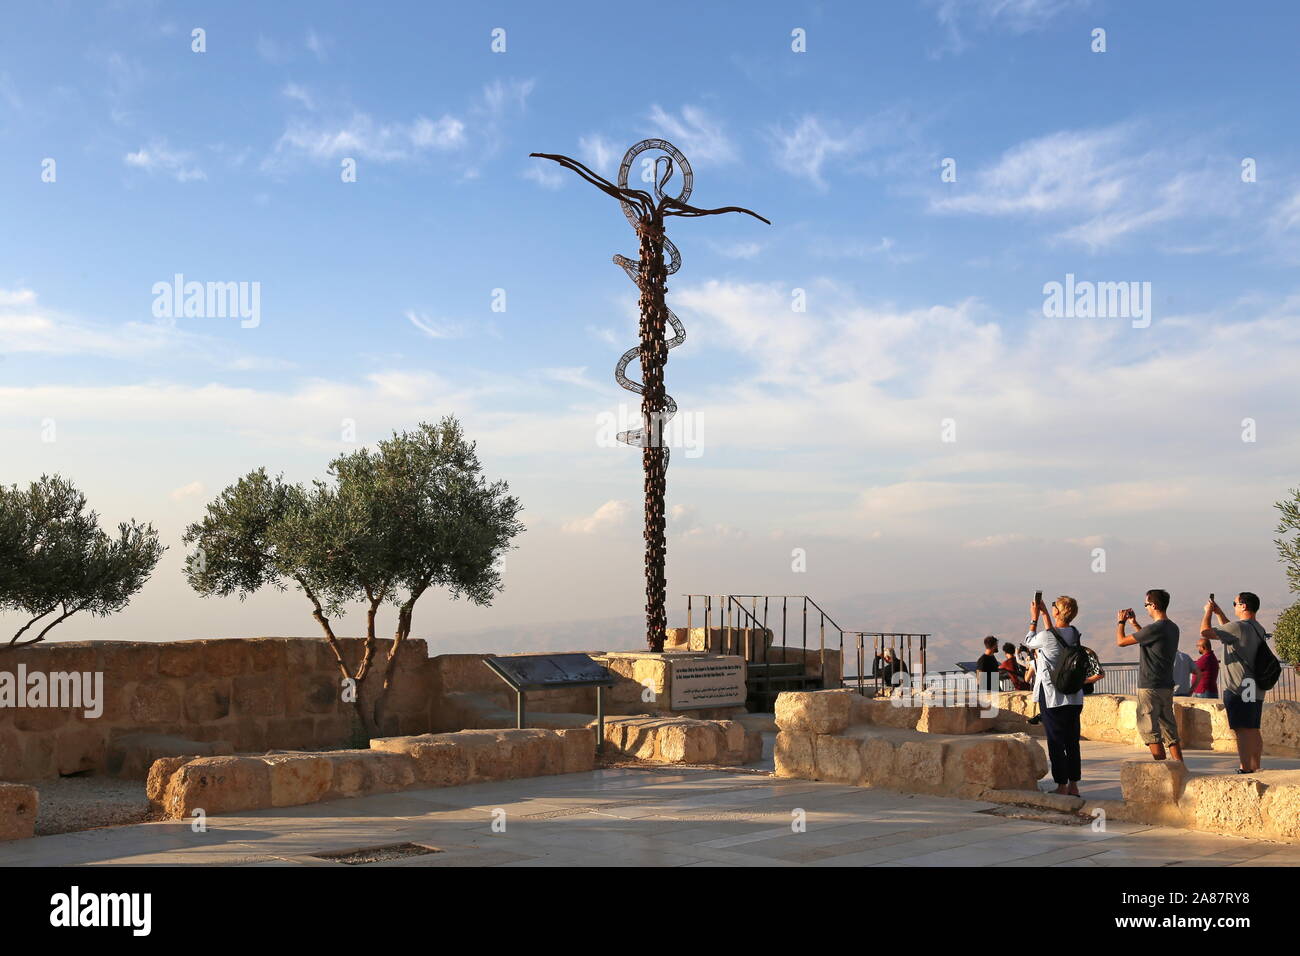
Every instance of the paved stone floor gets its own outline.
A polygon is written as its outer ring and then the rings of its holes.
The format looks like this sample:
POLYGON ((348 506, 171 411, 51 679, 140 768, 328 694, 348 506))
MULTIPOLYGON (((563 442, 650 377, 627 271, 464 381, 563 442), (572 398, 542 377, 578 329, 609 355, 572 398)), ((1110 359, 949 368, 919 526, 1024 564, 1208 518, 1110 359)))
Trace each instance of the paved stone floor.
POLYGON ((343 866, 311 854, 407 842, 426 844, 442 851, 376 866, 747 866, 1300 866, 1300 847, 1116 822, 1104 830, 990 816, 991 803, 916 796, 728 770, 618 769, 386 795, 210 818, 206 833, 193 833, 188 823, 165 822, 82 831, 0 845, 0 865, 286 865, 343 866), (804 813, 806 832, 791 831, 795 810, 804 813), (504 820, 504 832, 494 832, 493 819, 504 820))

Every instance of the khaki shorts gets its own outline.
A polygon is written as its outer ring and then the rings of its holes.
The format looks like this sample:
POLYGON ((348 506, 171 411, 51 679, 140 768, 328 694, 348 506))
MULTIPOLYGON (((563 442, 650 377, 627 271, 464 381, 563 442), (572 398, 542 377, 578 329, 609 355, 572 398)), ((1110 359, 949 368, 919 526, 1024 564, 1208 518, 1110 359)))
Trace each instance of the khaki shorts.
POLYGON ((1173 700, 1173 688, 1155 689, 1139 688, 1137 692, 1137 712, 1136 716, 1137 728, 1144 742, 1149 745, 1160 743, 1163 734, 1165 742, 1171 745, 1179 743, 1179 739, 1173 700))

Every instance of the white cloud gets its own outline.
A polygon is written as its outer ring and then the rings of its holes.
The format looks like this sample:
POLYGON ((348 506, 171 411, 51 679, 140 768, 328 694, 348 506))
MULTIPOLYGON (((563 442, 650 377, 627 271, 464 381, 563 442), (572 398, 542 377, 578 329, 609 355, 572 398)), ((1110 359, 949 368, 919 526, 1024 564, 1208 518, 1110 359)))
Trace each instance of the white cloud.
POLYGON ((937 18, 946 31, 948 51, 959 52, 969 46, 965 36, 970 29, 984 31, 1003 29, 1018 35, 1042 29, 1055 17, 1074 9, 1084 9, 1090 5, 1091 0, 927 0, 928 5, 935 9, 937 18))
POLYGON ((528 98, 535 88, 535 80, 505 80, 497 79, 486 85, 483 90, 483 101, 489 113, 496 115, 504 114, 512 106, 522 112, 526 110, 528 98))
POLYGON ((275 147, 275 153, 279 158, 286 154, 302 154, 319 161, 344 157, 363 158, 382 163, 405 161, 424 153, 450 151, 458 148, 465 143, 465 128, 463 122, 451 115, 445 115, 435 121, 422 116, 408 122, 382 123, 363 113, 356 113, 343 122, 309 122, 303 119, 293 119, 275 147))
POLYGON ((710 241, 710 245, 718 254, 731 259, 749 260, 755 258, 762 252, 764 245, 758 242, 738 242, 726 243, 710 241))
POLYGON ((205 487, 203 483, 199 481, 195 481, 173 490, 170 494, 170 498, 175 501, 179 501, 191 498, 202 497, 205 493, 205 487))
POLYGON ((597 508, 591 515, 565 523, 561 529, 567 534, 596 534, 605 530, 623 525, 630 514, 630 507, 627 501, 620 500, 609 500, 597 508))
POLYGON ((607 391, 606 387, 595 381, 587 375, 587 366, 569 367, 546 368, 541 370, 542 375, 549 380, 586 389, 603 392, 607 391))
POLYGON ((318 61, 325 62, 328 57, 328 49, 331 44, 317 33, 314 28, 309 28, 305 37, 304 44, 309 51, 315 56, 318 61))
POLYGON ((794 176, 807 180, 819 189, 826 189, 823 173, 828 162, 852 156, 861 151, 864 145, 860 134, 842 129, 834 122, 810 115, 801 118, 791 130, 776 128, 772 130, 775 146, 774 159, 778 167, 794 176))
POLYGON ((1064 225, 1054 238, 1097 250, 1111 245, 1123 237, 1167 221, 1214 212, 1234 212, 1206 166, 1188 167, 1182 157, 1147 147, 1134 123, 1099 129, 1058 132, 1018 144, 1005 152, 994 164, 969 174, 969 186, 962 172, 950 194, 931 200, 930 210, 936 213, 1040 217, 1064 225))
POLYGON ((692 165, 699 163, 723 165, 737 159, 737 149, 725 132, 720 121, 702 109, 691 105, 683 106, 679 115, 670 114, 656 104, 651 109, 648 120, 656 128, 656 132, 679 148, 692 165))
POLYGON ((621 154, 616 145, 599 134, 592 134, 579 138, 579 157, 584 164, 609 180, 614 181, 617 173, 616 160, 621 160, 621 154))
POLYGON ((430 338, 437 339, 448 339, 461 338, 466 334, 463 324, 434 319, 423 313, 418 313, 413 310, 406 310, 405 315, 409 322, 430 338))
POLYGON ((287 98, 298 103, 304 108, 310 111, 315 111, 316 107, 314 99, 306 88, 298 84, 290 82, 284 87, 281 92, 287 98))
POLYGON ((532 160, 531 164, 524 168, 523 177, 537 183, 546 189, 555 190, 562 188, 566 180, 566 173, 549 161, 532 160))
POLYGON ((141 147, 138 151, 124 155, 124 162, 129 166, 143 170, 151 174, 159 174, 168 176, 181 183, 207 179, 206 173, 195 164, 191 152, 170 149, 165 140, 155 140, 147 147, 141 147))

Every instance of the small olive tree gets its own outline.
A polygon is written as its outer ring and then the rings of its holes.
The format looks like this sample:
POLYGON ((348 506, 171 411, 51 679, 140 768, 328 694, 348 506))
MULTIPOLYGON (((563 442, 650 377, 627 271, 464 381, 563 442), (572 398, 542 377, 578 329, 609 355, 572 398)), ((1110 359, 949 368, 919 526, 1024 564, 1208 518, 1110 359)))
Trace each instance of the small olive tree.
POLYGON ((246 597, 267 584, 281 590, 294 586, 304 594, 334 654, 342 677, 358 690, 352 701, 367 733, 379 729, 384 698, 390 687, 393 661, 412 630, 415 604, 432 588, 445 587, 454 599, 462 596, 477 604, 489 604, 502 585, 497 564, 523 527, 517 518, 521 506, 504 481, 487 483, 473 443, 466 440, 458 422, 449 416, 436 425, 426 425, 334 459, 329 466, 330 481, 316 481, 309 487, 287 484, 258 468, 225 490, 207 509, 207 517, 186 529, 185 544, 198 546, 185 568, 190 585, 203 595, 246 597), (381 666, 379 686, 367 708, 360 699, 360 685, 375 664, 378 613, 386 603, 397 609, 394 637, 381 666), (348 605, 360 602, 366 611, 366 628, 360 660, 349 666, 332 624, 348 605))
POLYGON ((1276 532, 1279 536, 1275 541, 1280 560, 1284 564, 1290 587, 1293 592, 1300 592, 1300 489, 1290 489, 1290 499, 1276 502, 1274 507, 1282 514, 1276 532))
POLYGON ((1273 635, 1278 656, 1283 660, 1300 670, 1300 602, 1296 602, 1279 614, 1273 629, 1273 635))
POLYGON ((57 476, 44 476, 24 489, 0 486, 0 611, 15 612, 29 618, 0 649, 28 646, 42 641, 56 625, 83 611, 95 616, 106 616, 123 610, 148 579, 165 550, 152 526, 132 521, 120 523, 115 537, 100 529, 98 514, 87 509, 85 496, 70 482, 57 476))

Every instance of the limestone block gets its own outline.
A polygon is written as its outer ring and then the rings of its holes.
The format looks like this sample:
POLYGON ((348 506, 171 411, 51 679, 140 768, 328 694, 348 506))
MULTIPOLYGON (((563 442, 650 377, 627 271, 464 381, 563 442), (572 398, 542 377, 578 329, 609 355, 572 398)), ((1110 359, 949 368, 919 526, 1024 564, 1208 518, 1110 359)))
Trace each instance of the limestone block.
POLYGON ((10 783, 0 783, 0 842, 33 837, 37 816, 39 797, 38 791, 33 787, 10 783))
POLYGON ((247 674, 235 677, 233 683, 233 702, 234 712, 241 717, 268 717, 279 716, 285 713, 284 685, 284 675, 270 672, 255 674, 247 674))
POLYGON ((157 804, 162 802, 168 785, 173 774, 181 767, 193 760, 198 759, 199 754, 162 757, 156 760, 150 765, 146 782, 146 795, 150 802, 157 804))
POLYGON ((562 749, 562 758, 561 769, 557 772, 570 773, 589 771, 595 768, 595 729, 588 727, 582 728, 567 728, 555 730, 562 749))
POLYGON ((971 741, 953 741, 949 747, 950 764, 959 762, 958 766, 947 766, 945 775, 950 782, 952 792, 976 794, 988 789, 999 790, 1037 790, 1037 781, 1047 773, 1047 759, 1042 749, 1025 734, 999 737, 987 737, 971 741))
POLYGON ((251 654, 246 642, 241 640, 222 640, 218 639, 198 642, 203 649, 204 668, 209 675, 230 677, 247 674, 252 670, 251 654))
POLYGON ((1125 761, 1121 768, 1121 790, 1125 801, 1150 804, 1175 804, 1180 800, 1188 779, 1188 771, 1184 762, 1172 760, 1158 761, 1138 758, 1125 761))
POLYGON ((188 721, 201 724, 215 722, 228 716, 230 712, 231 698, 231 683, 229 678, 212 678, 191 683, 185 688, 183 700, 185 717, 188 721))
POLYGON ((860 741, 860 764, 862 772, 862 782, 869 786, 878 787, 887 787, 894 779, 896 770, 895 765, 896 749, 889 740, 879 737, 866 737, 860 741))
POLYGON ((847 729, 850 723, 855 698, 862 699, 852 689, 806 692, 786 692, 779 695, 776 702, 776 723, 781 730, 822 734, 835 734, 847 729))
MULTIPOLYGON (((1263 814, 1263 799, 1266 785, 1258 775, 1193 775, 1186 785, 1180 807, 1187 824, 1197 829, 1246 836, 1257 836, 1264 832, 1266 821, 1263 814)), ((1132 803, 1126 791, 1124 799, 1132 803)))
POLYGON ((455 786, 469 782, 471 771, 469 753, 454 740, 455 734, 431 734, 409 737, 374 739, 369 742, 372 750, 406 754, 414 760, 414 768, 418 783, 430 786, 455 786))
POLYGON ((722 737, 719 748, 719 758, 729 763, 738 763, 743 761, 746 744, 745 745, 746 728, 742 723, 731 720, 709 721, 720 730, 722 737))
POLYGON ((1256 775, 1262 778, 1266 785, 1260 808, 1262 817, 1265 821, 1271 837, 1292 842, 1300 842, 1300 772, 1295 771, 1267 772, 1256 775))
POLYGON ((816 779, 845 783, 858 783, 863 777, 861 738, 829 735, 818 735, 813 738, 816 779))
POLYGON ((329 791, 333 775, 333 767, 322 754, 272 754, 259 758, 267 764, 269 775, 271 806, 278 807, 295 806, 317 802, 329 791))
POLYGON ((173 819, 187 819, 196 808, 210 814, 234 812, 271 807, 270 768, 264 760, 252 757, 217 756, 198 758, 182 766, 173 773, 167 785, 163 799, 165 814, 173 819))
POLYGON ((944 778, 944 760, 947 744, 943 741, 916 741, 910 740, 898 746, 895 757, 895 775, 901 780, 924 791, 933 786, 944 778))
POLYGON ((66 727, 58 733, 55 748, 55 761, 58 774, 67 775, 101 769, 105 758, 105 749, 106 729, 94 722, 84 722, 80 726, 74 725, 66 727))
POLYGON ((1136 726, 1134 708, 1134 718, 1127 728, 1121 728, 1121 712, 1124 702, 1131 699, 1116 695, 1094 694, 1085 697, 1080 719, 1081 736, 1085 739, 1127 743, 1133 739, 1133 732, 1136 726))
POLYGON ((719 757, 719 745, 723 738, 723 732, 712 722, 681 720, 664 722, 657 730, 658 741, 657 750, 659 760, 670 763, 703 764, 713 762, 719 757))
POLYGON ((745 744, 743 756, 741 763, 745 764, 754 763, 762 760, 764 743, 763 734, 757 731, 746 729, 745 734, 745 744))
POLYGON ((994 729, 994 717, 982 716, 982 710, 977 706, 950 706, 928 705, 922 708, 915 729, 926 733, 960 735, 982 733, 994 729))
POLYGON ((129 707, 131 719, 138 724, 174 723, 180 719, 181 711, 181 697, 179 692, 180 682, 154 680, 137 683, 132 688, 129 707))
POLYGON ((408 754, 373 750, 343 750, 318 755, 330 766, 330 783, 325 798, 348 797, 399 791, 415 785, 417 779, 415 758, 408 754))
POLYGON ((1300 756, 1300 701, 1280 700, 1265 704, 1261 725, 1261 730, 1266 754, 1288 756, 1300 756))
POLYGON ((855 693, 851 700, 850 724, 864 724, 905 729, 915 729, 921 715, 921 707, 904 706, 893 702, 895 698, 869 698, 855 693))
POLYGON ((777 735, 774 750, 775 776, 803 779, 815 779, 815 768, 813 734, 783 730, 777 735))

